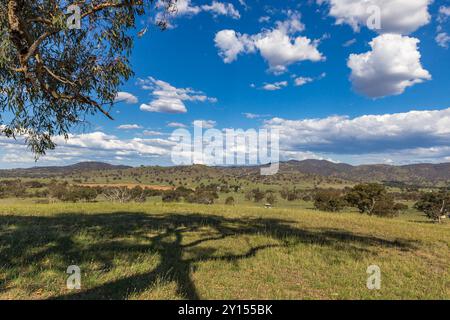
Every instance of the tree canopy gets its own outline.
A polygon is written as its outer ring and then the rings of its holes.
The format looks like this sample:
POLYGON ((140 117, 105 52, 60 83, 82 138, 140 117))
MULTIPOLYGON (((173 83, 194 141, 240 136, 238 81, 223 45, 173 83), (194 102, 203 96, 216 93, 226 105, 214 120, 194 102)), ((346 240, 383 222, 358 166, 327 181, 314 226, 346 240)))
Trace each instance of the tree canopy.
POLYGON ((425 213, 427 217, 433 220, 440 222, 442 217, 450 213, 450 192, 441 190, 443 191, 439 191, 427 192, 422 194, 421 198, 415 205, 416 209, 425 213))
POLYGON ((359 184, 353 187, 347 194, 345 198, 348 204, 359 209, 360 213, 365 213, 369 215, 372 215, 388 217, 395 217, 400 211, 404 209, 404 206, 395 203, 393 195, 388 193, 385 186, 377 183, 366 183, 364 184, 359 184))
MULTIPOLYGON (((176 0, 132 0, 4 0, 0 5, 0 133, 9 137, 24 136, 28 144, 36 155, 40 155, 55 147, 52 137, 59 135, 67 136, 74 127, 84 123, 86 116, 101 113, 112 119, 109 110, 113 103, 120 85, 132 76, 129 58, 133 44, 133 35, 128 30, 136 27, 136 18, 153 9, 169 12, 176 8, 176 0), (74 4, 79 12, 79 25, 74 29, 68 20, 74 12, 74 4)), ((165 21, 156 21, 161 28, 165 28, 165 21)))

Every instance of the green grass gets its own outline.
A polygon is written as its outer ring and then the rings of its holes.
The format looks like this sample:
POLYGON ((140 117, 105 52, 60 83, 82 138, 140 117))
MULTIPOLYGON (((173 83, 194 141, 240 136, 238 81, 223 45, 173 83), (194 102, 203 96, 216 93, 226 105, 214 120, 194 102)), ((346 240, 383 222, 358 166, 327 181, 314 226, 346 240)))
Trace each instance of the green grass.
POLYGON ((303 207, 265 209, 250 203, 236 206, 175 204, 164 204, 156 200, 143 204, 115 204, 102 202, 86 204, 65 204, 61 203, 37 205, 29 201, 15 202, 5 200, 0 203, 0 299, 187 299, 450 299, 450 223, 439 225, 415 218, 385 219, 365 216, 352 212, 333 214, 311 211, 306 203, 303 207), (66 270, 69 265, 78 265, 82 272, 82 291, 71 291, 66 288, 66 270), (382 269, 382 290, 366 289, 367 267, 374 264, 382 269))

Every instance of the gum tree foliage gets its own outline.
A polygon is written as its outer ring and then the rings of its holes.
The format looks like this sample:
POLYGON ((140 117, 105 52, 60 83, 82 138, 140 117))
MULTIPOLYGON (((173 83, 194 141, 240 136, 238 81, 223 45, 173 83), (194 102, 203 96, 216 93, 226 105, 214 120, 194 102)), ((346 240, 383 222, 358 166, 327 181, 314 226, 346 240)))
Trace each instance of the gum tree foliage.
POLYGON ((358 184, 348 192, 345 198, 349 205, 353 206, 359 209, 360 213, 364 213, 371 215, 389 217, 393 217, 397 215, 400 208, 396 204, 392 195, 387 192, 385 186, 375 183, 358 184))
POLYGON ((361 213, 367 213, 368 215, 372 215, 378 203, 384 201, 386 197, 387 192, 384 186, 376 183, 369 183, 365 184, 361 184, 357 185, 346 195, 346 199, 349 204, 354 206, 358 208, 361 213))
POLYGON ((428 192, 423 194, 420 199, 415 205, 414 207, 418 210, 426 214, 427 217, 431 219, 440 223, 442 218, 450 213, 450 193, 447 191, 434 191, 432 192, 428 192))
POLYGON ((314 196, 314 206, 319 210, 331 212, 338 212, 344 209, 346 202, 343 196, 341 191, 337 190, 318 190, 314 196))
MULTIPOLYGON (((0 133, 9 137, 24 136, 33 152, 38 156, 55 147, 52 137, 60 135, 67 137, 69 132, 85 122, 86 117, 100 112, 112 119, 108 111, 115 99, 119 86, 133 74, 128 59, 132 49, 134 32, 128 32, 136 26, 136 19, 150 11, 157 10, 166 13, 176 9, 176 0, 158 0, 156 5, 152 0, 3 0, 0 3, 0 133), (80 7, 81 29, 70 29, 68 8, 71 4, 80 7)), ((156 23, 162 28, 166 27, 165 19, 156 23)))

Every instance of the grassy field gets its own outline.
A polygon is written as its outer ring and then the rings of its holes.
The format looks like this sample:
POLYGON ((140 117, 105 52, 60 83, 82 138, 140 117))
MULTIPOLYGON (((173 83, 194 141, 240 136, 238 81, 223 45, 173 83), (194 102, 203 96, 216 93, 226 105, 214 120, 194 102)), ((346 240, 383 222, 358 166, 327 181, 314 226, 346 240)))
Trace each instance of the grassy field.
POLYGON ((235 206, 212 205, 166 204, 156 201, 143 204, 115 204, 103 202, 80 204, 35 204, 31 202, 1 201, 0 206, 0 299, 187 299, 437 299, 450 299, 450 223, 437 225, 416 217, 389 219, 370 217, 351 212, 336 214, 322 213, 307 208, 264 209, 250 204, 235 206), (66 285, 68 265, 78 265, 82 270, 81 290, 67 290, 66 285), (367 266, 376 264, 381 268, 382 282, 381 290, 367 290, 367 266))

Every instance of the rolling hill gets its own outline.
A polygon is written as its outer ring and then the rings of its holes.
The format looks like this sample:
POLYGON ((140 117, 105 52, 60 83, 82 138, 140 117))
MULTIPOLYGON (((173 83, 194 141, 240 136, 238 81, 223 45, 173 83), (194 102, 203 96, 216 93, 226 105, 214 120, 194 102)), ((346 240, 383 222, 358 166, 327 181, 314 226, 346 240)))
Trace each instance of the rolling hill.
POLYGON ((432 164, 415 164, 398 166, 381 164, 355 166, 342 163, 335 163, 324 160, 308 160, 298 161, 293 160, 281 163, 279 173, 274 176, 260 177, 260 166, 216 167, 209 167, 201 165, 170 167, 151 166, 135 168, 124 165, 115 165, 99 162, 83 162, 67 166, 37 167, 21 169, 0 170, 0 177, 6 178, 17 177, 26 177, 30 178, 43 177, 52 177, 79 174, 83 176, 101 174, 103 176, 114 175, 138 177, 142 176, 191 178, 196 177, 206 178, 213 177, 225 177, 237 179, 257 179, 265 182, 278 181, 282 179, 325 178, 356 182, 381 181, 397 182, 413 184, 431 184, 450 181, 450 163, 432 164))
POLYGON ((28 177, 32 178, 41 177, 49 177, 61 175, 79 173, 83 172, 110 170, 120 170, 132 168, 133 167, 122 165, 112 165, 107 163, 99 162, 81 162, 72 165, 64 166, 33 167, 32 168, 0 170, 0 177, 6 178, 15 177, 28 177))

